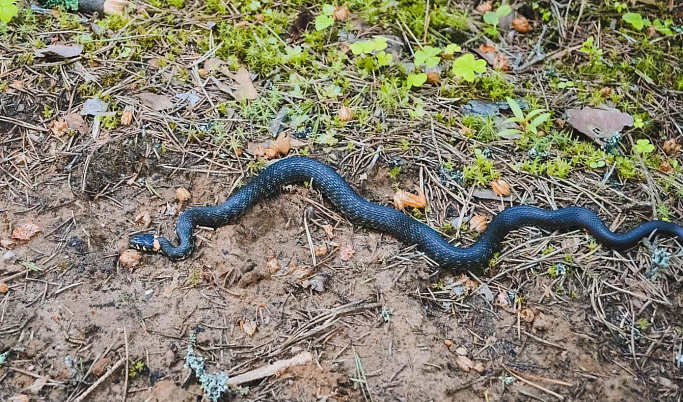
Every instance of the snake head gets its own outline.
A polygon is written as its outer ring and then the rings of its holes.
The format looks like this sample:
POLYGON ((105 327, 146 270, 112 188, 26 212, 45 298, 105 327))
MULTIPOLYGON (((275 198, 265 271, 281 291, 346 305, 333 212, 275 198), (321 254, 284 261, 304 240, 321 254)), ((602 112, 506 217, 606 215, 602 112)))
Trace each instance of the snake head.
POLYGON ((158 252, 160 249, 160 245, 156 234, 140 234, 134 236, 130 238, 129 243, 130 247, 141 251, 150 252, 158 252))

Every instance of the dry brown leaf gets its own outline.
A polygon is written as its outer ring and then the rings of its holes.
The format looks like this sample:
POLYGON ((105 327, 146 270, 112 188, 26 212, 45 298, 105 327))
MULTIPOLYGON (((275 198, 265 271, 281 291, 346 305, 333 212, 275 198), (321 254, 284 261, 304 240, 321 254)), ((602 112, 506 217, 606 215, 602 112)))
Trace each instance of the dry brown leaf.
POLYGON ((236 81, 235 92, 234 90, 233 96, 236 101, 251 100, 258 98, 258 93, 254 85, 248 70, 244 67, 242 67, 233 75, 226 67, 222 67, 221 71, 236 81))
POLYGON ((7 283, 1 282, 0 283, 0 293, 7 293, 9 288, 8 287, 7 283))
POLYGON ((339 109, 338 114, 338 116, 340 120, 346 122, 350 121, 353 117, 353 110, 347 106, 343 106, 339 109))
POLYGON ((333 15, 334 19, 338 21, 342 21, 347 19, 349 15, 349 11, 348 7, 345 3, 344 5, 335 8, 333 15))
POLYGON ((169 349, 164 353, 163 360, 165 366, 167 367, 171 367, 175 361, 176 357, 176 356, 173 350, 169 349))
POLYGON ((34 236, 41 231, 38 225, 32 222, 33 221, 29 221, 14 229, 12 233, 12 238, 25 241, 30 240, 34 236))
POLYGON ((186 201, 190 200, 191 196, 190 192, 186 189, 182 187, 180 187, 176 189, 176 196, 178 200, 181 204, 186 202, 186 201))
POLYGON ((121 120, 121 124, 124 126, 128 126, 132 123, 133 117, 133 110, 131 109, 126 108, 122 113, 121 120))
POLYGON ((150 214, 147 212, 143 212, 145 213, 141 213, 136 216, 135 221, 136 223, 140 223, 145 228, 149 227, 152 221, 150 214))
POLYGON ((251 320, 243 321, 245 320, 240 320, 240 327, 243 332, 249 336, 254 336, 255 332, 256 332, 257 326, 256 322, 255 322, 251 320))
POLYGON ((5 248, 9 248, 15 244, 16 243, 12 240, 8 238, 1 238, 0 241, 0 246, 4 247, 5 248))
POLYGON ((527 323, 530 323, 534 321, 535 315, 534 313, 531 309, 527 308, 519 312, 521 320, 527 323))
POLYGON ((49 57, 72 58, 80 55, 83 49, 83 45, 77 44, 79 45, 49 45, 44 48, 39 49, 35 50, 34 55, 36 57, 49 57))
POLYGON ((407 207, 420 208, 424 208, 427 204, 426 197, 423 191, 416 185, 417 194, 410 193, 406 191, 402 190, 397 191, 394 196, 394 202, 395 208, 399 210, 403 210, 407 207))
POLYGON ((64 119, 69 127, 67 128, 77 131, 82 135, 88 133, 88 128, 82 116, 74 113, 71 113, 64 116, 64 119))
POLYGON ((456 363, 462 372, 469 372, 473 367, 474 365, 472 361, 468 357, 460 355, 457 355, 455 361, 456 359, 456 363))
POLYGON ((464 291, 465 295, 469 295, 472 292, 477 289, 478 285, 478 283, 474 280, 473 280, 468 276, 464 274, 460 274, 457 278, 456 283, 457 284, 462 286, 464 291))
POLYGON ((528 32, 532 29, 526 17, 520 15, 512 21, 512 26, 517 32, 524 33, 528 32))
POLYGON ((511 66, 508 58, 504 55, 499 52, 495 46, 489 45, 480 45, 476 52, 493 67, 502 71, 507 71, 511 70, 511 66))
POLYGON ((275 273, 280 269, 279 265, 279 261, 275 258, 269 258, 266 263, 266 270, 272 274, 275 273))
POLYGON ((474 215, 470 220, 469 225, 470 229, 478 233, 482 233, 486 230, 487 226, 487 220, 485 216, 481 215, 474 215))
POLYGON ((671 171, 672 169, 672 168, 671 164, 667 161, 663 161, 660 163, 659 170, 666 173, 671 171))
POLYGON ((292 146, 292 138, 284 132, 281 132, 275 140, 267 140, 260 144, 248 143, 248 149, 251 154, 258 157, 264 157, 270 159, 275 158, 279 156, 288 154, 292 146))
POLYGON ((132 249, 128 249, 121 254, 119 258, 120 263, 128 267, 135 267, 140 263, 141 255, 138 251, 132 249))
POLYGON ((315 251, 314 251, 316 256, 319 257, 326 255, 328 251, 326 246, 324 245, 321 246, 315 249, 315 251))
POLYGON ((284 133, 280 133, 276 139, 270 143, 270 147, 281 155, 287 155, 291 148, 291 137, 283 132, 284 133))
POLYGON ((507 296, 507 292, 503 291, 498 294, 496 298, 496 304, 502 307, 509 307, 511 304, 511 302, 508 295, 507 296))
POLYGON ((144 92, 137 95, 137 97, 141 102, 144 105, 156 111, 160 111, 173 108, 174 104, 169 96, 156 94, 148 92, 144 92))
POLYGON ((492 6, 491 1, 486 1, 486 2, 479 4, 476 8, 477 12, 481 14, 484 14, 492 10, 492 6))
POLYGON ((567 122, 578 131, 586 135, 601 145, 603 144, 602 140, 609 138, 620 132, 624 127, 633 126, 634 121, 631 115, 612 109, 584 108, 582 109, 571 109, 567 110, 568 117, 567 122))
POLYGON ((210 58, 204 61, 204 69, 208 71, 209 73, 217 70, 222 66, 224 65, 224 61, 220 59, 216 58, 210 58))
POLYGON ((669 156, 673 156, 677 154, 681 151, 681 145, 677 144, 676 140, 674 138, 670 138, 665 141, 662 147, 664 152, 669 156))
POLYGON ((427 73, 427 83, 428 83, 435 86, 439 85, 441 81, 441 77, 439 73, 435 71, 431 71, 427 73))
POLYGON ((96 362, 95 363, 92 368, 92 373, 97 376, 99 377, 103 375, 107 371, 107 367, 111 365, 113 363, 112 359, 111 359, 107 357, 103 357, 96 362))
POLYGON ((334 233, 334 227, 328 224, 323 226, 323 230, 324 230, 328 238, 329 239, 330 239, 334 238, 335 234, 334 233))
POLYGON ((60 137, 65 134, 68 128, 68 125, 65 119, 60 119, 56 120, 53 120, 53 121, 49 123, 49 128, 51 133, 56 137, 60 137))
POLYGON ((351 245, 342 244, 340 248, 339 253, 340 259, 343 261, 349 261, 353 256, 356 252, 351 245))
POLYGON ((606 98, 606 97, 610 96, 612 92, 612 88, 610 87, 604 86, 606 87, 601 88, 599 92, 601 96, 606 98))
POLYGON ((492 181, 490 184, 494 193, 498 196, 509 196, 510 194, 510 188, 509 184, 505 181, 501 179, 497 179, 499 180, 492 181))
POLYGON ((171 298, 174 290, 178 288, 179 286, 179 278, 180 274, 179 273, 175 273, 171 282, 168 287, 165 288, 162 294, 163 297, 167 298, 171 298))

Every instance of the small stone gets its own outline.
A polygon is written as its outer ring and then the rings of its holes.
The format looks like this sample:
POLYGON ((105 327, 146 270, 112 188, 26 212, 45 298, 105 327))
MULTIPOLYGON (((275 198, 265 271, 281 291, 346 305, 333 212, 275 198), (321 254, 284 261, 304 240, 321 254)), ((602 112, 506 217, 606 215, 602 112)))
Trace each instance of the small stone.
POLYGON ((466 356, 467 354, 467 350, 466 348, 461 346, 462 347, 458 347, 455 351, 455 353, 461 356, 466 356))
POLYGON ((444 342, 445 345, 450 348, 453 344, 453 341, 449 339, 446 339, 444 342))
POLYGON ((464 372, 468 372, 472 369, 474 365, 472 361, 467 357, 466 356, 458 355, 456 358, 456 363, 460 369, 464 372))

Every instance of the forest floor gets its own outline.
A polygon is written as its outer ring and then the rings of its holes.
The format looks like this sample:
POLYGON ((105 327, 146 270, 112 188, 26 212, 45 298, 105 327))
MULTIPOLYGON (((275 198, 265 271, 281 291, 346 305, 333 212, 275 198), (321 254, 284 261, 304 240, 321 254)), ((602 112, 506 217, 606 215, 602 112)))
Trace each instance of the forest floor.
POLYGON ((286 187, 278 196, 263 200, 233 224, 218 229, 196 228, 196 251, 181 263, 127 249, 130 235, 154 231, 173 239, 176 216, 189 206, 219 204, 276 159, 301 154, 332 165, 365 199, 391 206, 398 190, 426 194, 427 208, 409 207, 404 211, 436 229, 455 244, 472 245, 493 216, 508 206, 525 204, 551 209, 579 204, 596 212, 613 231, 625 231, 653 218, 683 223, 683 8, 674 1, 541 1, 506 5, 466 1, 354 0, 341 4, 296 0, 136 1, 121 12, 100 16, 19 3, 17 15, 0 29, 0 401, 158 401, 247 400, 251 401, 644 400, 682 401, 683 395, 683 248, 678 240, 653 237, 624 253, 602 246, 581 230, 544 231, 525 227, 513 232, 487 268, 458 272, 438 267, 419 251, 386 235, 351 224, 313 184, 286 187), (294 364, 245 381, 240 376, 292 360, 294 364), (204 377, 185 365, 205 361, 204 377), (235 382, 220 396, 225 375, 235 382))

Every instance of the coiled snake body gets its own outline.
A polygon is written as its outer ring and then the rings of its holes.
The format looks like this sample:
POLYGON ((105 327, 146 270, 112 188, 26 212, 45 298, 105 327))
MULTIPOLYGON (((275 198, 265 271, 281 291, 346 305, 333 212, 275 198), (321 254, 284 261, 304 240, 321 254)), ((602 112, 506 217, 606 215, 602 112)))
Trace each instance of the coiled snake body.
POLYGON ((667 221, 649 221, 625 233, 613 233, 593 212, 581 207, 568 207, 555 210, 545 210, 529 206, 517 206, 505 209, 493 218, 486 230, 475 244, 466 248, 459 248, 448 243, 434 229, 395 209, 372 203, 356 194, 339 174, 325 164, 303 157, 291 157, 271 164, 257 177, 220 205, 189 208, 179 216, 176 226, 176 232, 180 242, 176 247, 168 239, 151 234, 142 234, 131 237, 130 246, 138 250, 159 252, 174 260, 187 258, 194 250, 193 230, 196 225, 217 228, 232 222, 254 204, 276 192, 284 185, 306 181, 313 182, 342 213, 351 221, 362 226, 390 234, 407 245, 416 245, 428 256, 443 267, 462 269, 470 269, 485 266, 499 248, 502 241, 509 231, 525 226, 534 226, 553 230, 563 228, 584 228, 600 243, 611 248, 623 250, 633 247, 642 239, 656 232, 660 234, 683 239, 683 227, 667 221))

